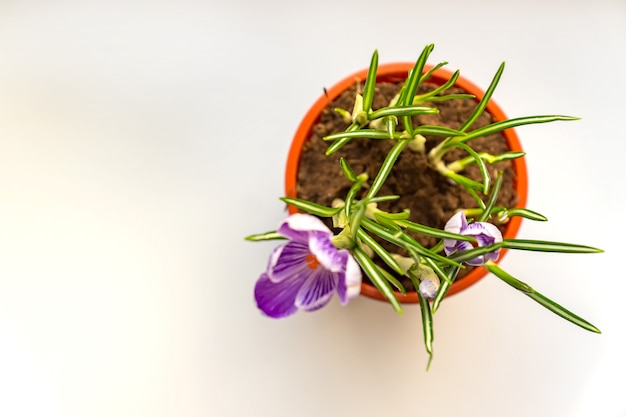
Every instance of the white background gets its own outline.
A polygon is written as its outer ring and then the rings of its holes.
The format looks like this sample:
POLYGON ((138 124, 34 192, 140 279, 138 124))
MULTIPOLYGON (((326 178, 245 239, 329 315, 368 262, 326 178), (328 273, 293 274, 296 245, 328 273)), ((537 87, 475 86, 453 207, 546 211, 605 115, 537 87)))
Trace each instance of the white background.
POLYGON ((626 352, 623 254, 625 184, 623 177, 625 141, 626 5, 623 0, 517 1, 264 1, 4 1, 0 3, 0 416, 416 416, 626 416, 626 352), (274 229, 284 215, 282 203, 284 163, 290 140, 302 116, 326 86, 367 65, 373 49, 379 48, 381 62, 414 61, 425 43, 437 44, 431 62, 445 60, 484 89, 502 60, 508 64, 495 98, 510 117, 556 113, 580 116, 582 121, 519 128, 530 173, 529 207, 548 216, 549 223, 524 223, 519 237, 568 241, 602 247, 607 253, 596 255, 507 254, 502 267, 602 328, 603 335, 587 333, 549 313, 492 276, 446 301, 435 317, 435 359, 427 374, 418 307, 409 305, 401 318, 386 304, 360 298, 344 309, 335 299, 322 311, 275 322, 260 315, 251 292, 274 244, 243 242, 244 235, 274 229))

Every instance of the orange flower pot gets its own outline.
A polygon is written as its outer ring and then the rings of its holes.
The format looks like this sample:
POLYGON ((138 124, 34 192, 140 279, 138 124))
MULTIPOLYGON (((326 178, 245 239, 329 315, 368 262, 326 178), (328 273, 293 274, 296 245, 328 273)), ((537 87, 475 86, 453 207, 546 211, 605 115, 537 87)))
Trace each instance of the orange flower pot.
MULTIPOLYGON (((327 90, 327 95, 322 95, 313 105, 307 113, 296 131, 288 156, 285 181, 286 193, 288 197, 297 198, 297 176, 303 144, 310 138, 313 126, 317 123, 324 108, 343 93, 357 83, 364 83, 368 70, 364 69, 345 78, 327 90)), ((377 72, 377 82, 402 82, 406 79, 408 71, 413 68, 413 63, 393 63, 380 65, 377 72)), ((527 173, 524 158, 512 159, 514 175, 514 186, 519 198, 517 207, 525 207, 527 198, 527 173)), ((476 267, 466 276, 453 283, 447 295, 452 295, 474 284, 486 275, 487 270, 482 267, 476 267)), ((484 96, 484 92, 474 84, 463 77, 459 77, 454 85, 473 95, 479 100, 484 96)), ((512 217, 507 224, 503 234, 503 238, 514 238, 517 234, 521 224, 521 217, 512 217)), ((511 151, 522 151, 516 132, 512 129, 508 129, 502 132, 511 151)), ((495 101, 491 100, 485 110, 491 115, 494 122, 508 119, 495 101)), ((364 282, 361 286, 361 295, 380 300, 386 300, 376 287, 364 282)), ((445 83, 453 74, 449 71, 441 68, 434 72, 429 81, 440 85, 445 83)), ((418 298, 417 292, 410 292, 405 295, 395 292, 399 301, 403 303, 418 303, 418 298)), ((289 213, 295 213, 299 211, 294 207, 289 205, 289 213)), ((506 253, 506 249, 501 249, 500 258, 506 253)), ((433 66, 426 65, 424 71, 430 70, 433 66)))

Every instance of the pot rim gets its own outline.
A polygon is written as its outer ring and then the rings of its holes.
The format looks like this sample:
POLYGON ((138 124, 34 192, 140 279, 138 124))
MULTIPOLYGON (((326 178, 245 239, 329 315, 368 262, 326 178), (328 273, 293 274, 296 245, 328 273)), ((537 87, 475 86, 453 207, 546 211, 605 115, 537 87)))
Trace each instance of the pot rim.
MULTIPOLYGON (((286 197, 296 198, 297 175, 302 147, 309 138, 313 126, 317 123, 324 108, 340 95, 358 82, 364 83, 368 72, 367 68, 349 75, 332 86, 313 105, 306 114, 299 126, 292 142, 288 155, 285 182, 286 197)), ((519 199, 515 207, 522 208, 526 207, 528 183, 525 157, 511 160, 514 173, 513 184, 519 199)), ((377 82, 388 81, 402 81, 406 78, 408 71, 414 67, 413 63, 406 62, 379 64, 377 72, 377 82)), ((486 275, 487 271, 483 266, 475 267, 468 275, 454 282, 446 297, 463 290, 476 283, 486 275)), ((472 94, 479 100, 484 96, 484 91, 475 84, 460 75, 454 85, 472 94)), ((510 149, 514 151, 523 151, 515 129, 511 128, 502 132, 510 149)), ((502 238, 514 238, 517 234, 521 225, 521 217, 517 216, 510 219, 505 228, 502 238)), ((486 106, 486 110, 492 117, 494 121, 502 121, 508 119, 497 103, 492 98, 486 106)), ((387 301, 376 287, 367 283, 361 283, 361 295, 379 300, 387 301)), ((438 84, 442 84, 452 77, 452 72, 444 68, 435 70, 428 81, 438 84)), ((419 303, 417 292, 407 292, 406 296, 397 291, 393 292, 401 303, 419 303)), ((498 261, 501 261, 507 250, 502 248, 498 261)), ((288 209, 291 214, 299 211, 294 207, 289 205, 288 209)), ((431 70, 434 66, 426 64, 424 68, 424 72, 431 70)))

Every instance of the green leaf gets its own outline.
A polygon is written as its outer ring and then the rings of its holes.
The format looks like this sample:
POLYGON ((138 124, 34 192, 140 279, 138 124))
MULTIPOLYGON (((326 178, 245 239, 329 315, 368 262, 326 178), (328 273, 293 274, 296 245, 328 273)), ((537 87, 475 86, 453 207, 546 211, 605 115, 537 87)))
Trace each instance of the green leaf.
POLYGON ((465 144, 459 143, 457 146, 465 150, 474 160, 478 167, 480 171, 483 182, 483 187, 481 191, 485 194, 488 194, 491 183, 491 179, 488 171, 484 162, 476 152, 471 148, 465 144))
POLYGON ((420 84, 427 81, 431 77, 433 73, 444 66, 448 64, 449 63, 444 61, 444 62, 439 63, 431 68, 431 69, 422 75, 419 81, 420 84))
POLYGON ((430 44, 425 47, 422 51, 415 64, 411 72, 409 77, 407 86, 405 99, 403 104, 406 106, 412 105, 413 101, 413 97, 415 96, 422 74, 424 66, 429 56, 434 48, 434 44, 430 44))
POLYGON ((428 101, 442 92, 443 92, 453 86, 457 80, 460 74, 460 70, 456 70, 452 75, 445 83, 438 87, 434 90, 428 93, 421 95, 413 97, 413 103, 418 103, 428 101))
POLYGON ((433 301, 431 309, 433 314, 436 312, 444 298, 447 294, 452 285, 456 279, 461 268, 459 267, 451 267, 448 274, 449 278, 449 281, 441 281, 439 289, 433 301))
POLYGON ((467 120, 462 125, 459 130, 465 131, 467 129, 479 118, 485 109, 495 90, 503 72, 504 71, 505 63, 503 62, 498 69, 484 95, 473 112, 467 120))
POLYGON ((356 180, 346 195, 344 207, 345 214, 348 218, 351 214, 353 202, 358 192, 361 188, 363 183, 363 179, 357 177, 356 180))
MULTIPOLYGON (((528 209, 522 208, 512 208, 507 210, 505 207, 499 206, 495 206, 491 211, 491 215, 495 214, 504 213, 500 216, 501 222, 509 218, 516 216, 523 217, 531 220, 538 221, 547 221, 548 219, 544 216, 534 211, 528 209)), ((465 209, 464 211, 467 217, 478 217, 486 209, 483 202, 483 207, 479 208, 465 209)))
POLYGON ((449 170, 442 172, 443 175, 459 184, 467 189, 477 190, 482 192, 484 188, 483 184, 449 170))
POLYGON ((450 278, 440 266, 431 259, 427 257, 424 257, 424 260, 433 271, 438 275, 441 280, 441 282, 447 282, 451 283, 451 282, 450 278))
POLYGON ((390 253, 379 244, 369 235, 362 229, 359 229, 356 234, 357 238, 361 239, 362 242, 368 246, 391 268, 400 275, 403 275, 404 273, 402 269, 396 260, 390 253))
POLYGON ((400 219, 396 219, 396 224, 409 230, 415 232, 428 236, 443 239, 452 239, 456 240, 465 241, 476 242, 476 239, 470 236, 458 234, 435 228, 423 225, 407 220, 400 219))
POLYGON ((563 318, 586 330, 597 333, 601 333, 599 329, 584 319, 551 300, 524 283, 518 280, 509 274, 493 262, 489 262, 483 266, 488 270, 508 284, 517 289, 544 307, 563 318))
POLYGON ((379 268, 367 255, 363 250, 356 246, 352 251, 352 252, 357 262, 365 273, 376 287, 391 304, 398 314, 403 314, 402 308, 389 283, 381 272, 379 268))
POLYGON ((460 131, 443 126, 422 125, 414 129, 414 135, 420 134, 423 135, 449 136, 461 136, 466 134, 460 131))
POLYGON ((401 230, 400 226, 396 224, 393 220, 387 217, 379 215, 381 214, 379 213, 374 213, 374 218, 379 224, 393 232, 393 233, 400 232, 401 230))
POLYGON ((481 246, 462 252, 450 255, 448 259, 452 260, 459 263, 468 261, 478 256, 493 252, 494 251, 503 247, 504 242, 499 242, 491 245, 481 246))
POLYGON ((370 203, 377 203, 385 201, 393 201, 398 200, 400 196, 398 195, 390 195, 386 196, 379 196, 369 199, 370 203))
POLYGON ((501 187, 503 175, 502 171, 500 171, 496 180, 494 187, 485 207, 482 213, 478 218, 478 222, 484 222, 490 217, 491 213, 496 201, 499 192, 501 187))
POLYGON ((511 239, 504 239, 503 243, 503 247, 509 249, 523 250, 547 252, 568 253, 600 253, 604 252, 602 249, 581 245, 567 243, 535 240, 511 239))
POLYGON ((286 197, 282 197, 281 200, 287 204, 291 205, 301 210, 314 215, 322 217, 331 217, 341 211, 342 207, 333 208, 324 206, 304 200, 295 198, 286 197))
POLYGON ((338 113, 346 123, 351 123, 352 121, 352 117, 351 113, 344 109, 340 108, 335 108, 334 111, 338 113))
POLYGON ((367 218, 363 218, 362 222, 362 226, 369 231, 377 236, 405 249, 414 251, 421 256, 427 256, 432 258, 435 260, 451 265, 459 266, 459 263, 425 248, 407 234, 400 231, 395 233, 367 218))
POLYGON ((344 157, 340 157, 340 166, 344 175, 348 180, 352 182, 356 182, 357 180, 357 176, 352 169, 347 161, 344 157))
POLYGON ((428 101, 431 102, 441 102, 454 99, 473 99, 476 97, 472 94, 449 94, 447 95, 441 96, 437 96, 429 97, 428 101))
MULTIPOLYGON (((507 129, 524 125, 546 123, 557 121, 568 121, 579 120, 579 118, 569 116, 553 115, 546 115, 542 116, 535 116, 523 117, 496 122, 491 124, 471 131, 464 136, 455 138, 455 141, 466 143, 471 140, 481 137, 487 136, 491 134, 500 132, 507 129)), ((451 142, 446 148, 452 146, 451 142)))
POLYGON ((361 129, 356 131, 348 132, 341 132, 329 135, 323 138, 324 141, 331 141, 338 140, 346 138, 350 139, 357 138, 380 139, 400 139, 400 133, 396 133, 393 137, 390 137, 387 131, 383 130, 373 129, 361 129))
POLYGON ((432 360, 433 352, 433 348, 432 346, 434 338, 432 315, 428 300, 419 293, 419 282, 416 276, 413 273, 409 272, 407 274, 409 277, 418 294, 418 298, 421 312, 421 316, 423 328, 423 335, 426 352, 429 354, 429 359, 427 365, 427 371, 429 368, 432 360))
POLYGON ((423 334, 425 347, 429 357, 426 368, 427 372, 429 370, 433 357, 433 344, 434 336, 432 315, 429 302, 425 297, 420 296, 418 297, 421 311, 421 315, 423 328, 423 334))
POLYGON ((403 149, 407 146, 410 140, 404 139, 398 141, 392 148, 387 155, 368 192, 367 197, 369 199, 375 197, 386 180, 391 171, 392 168, 403 149))
POLYGON ((406 296, 406 290, 402 284, 397 278, 387 271, 381 268, 379 268, 380 271, 387 280, 392 285, 401 293, 406 296))
MULTIPOLYGON (((335 140, 329 147, 326 151, 325 153, 327 156, 332 154, 337 151, 351 140, 351 138, 347 138, 343 137, 343 138, 335 140)), ((347 132, 351 132, 359 129, 360 127, 359 123, 354 122, 344 131, 347 132)))
POLYGON ((364 217, 365 210, 367 205, 367 200, 361 200, 355 205, 355 210, 351 211, 349 222, 350 227, 353 240, 355 239, 357 231, 360 230, 361 221, 364 217))
POLYGON ((369 113, 373 100, 374 93, 376 82, 376 75, 378 64, 378 52, 379 51, 375 50, 372 56, 365 84, 363 98, 363 110, 365 113, 369 113))
POLYGON ((406 244, 404 246, 409 252, 413 251, 419 255, 423 257, 428 257, 432 259, 449 265, 453 265, 457 266, 460 265, 458 262, 434 252, 426 248, 420 244, 410 236, 404 232, 401 236, 402 241, 406 244))
POLYGON ((524 208, 512 208, 507 210, 508 212, 508 217, 518 216, 532 220, 539 221, 547 221, 548 219, 544 216, 534 211, 524 208))
POLYGON ((256 241, 277 240, 285 240, 286 238, 275 231, 271 231, 265 233, 259 234, 255 234, 245 237, 245 240, 250 241, 256 241))
POLYGON ((440 113, 438 109, 432 107, 420 106, 398 106, 388 107, 382 108, 372 112, 368 116, 369 120, 373 120, 385 117, 395 116, 396 117, 400 117, 418 115, 431 114, 435 114, 440 113))

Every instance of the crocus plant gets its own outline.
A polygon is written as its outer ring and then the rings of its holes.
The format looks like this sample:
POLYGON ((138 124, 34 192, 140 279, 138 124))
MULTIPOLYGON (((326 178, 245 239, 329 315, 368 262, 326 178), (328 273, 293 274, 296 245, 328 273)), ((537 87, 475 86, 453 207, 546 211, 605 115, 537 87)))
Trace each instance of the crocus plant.
POLYGON ((394 142, 375 178, 370 182, 367 174, 354 172, 345 159, 340 160, 341 172, 353 184, 346 196, 329 207, 296 198, 281 198, 284 202, 299 209, 301 213, 289 215, 275 231, 249 236, 247 240, 256 241, 279 239, 288 241, 272 250, 267 268, 256 282, 254 293, 259 310, 271 318, 284 318, 299 311, 314 311, 326 305, 336 292, 342 306, 358 296, 363 273, 376 286, 398 313, 402 313, 402 306, 394 291, 407 292, 398 276, 408 277, 419 297, 426 350, 432 360, 433 316, 464 265, 483 266, 494 275, 556 314, 586 330, 601 333, 596 327, 543 295, 502 269, 496 262, 502 249, 571 253, 602 252, 594 247, 565 243, 535 240, 505 239, 492 221, 496 218, 500 223, 516 215, 539 222, 547 220, 543 215, 527 209, 495 206, 502 181, 501 172, 493 182, 486 165, 525 156, 520 152, 507 152, 496 155, 475 152, 469 144, 471 140, 522 125, 576 119, 568 116, 534 116, 498 121, 474 130, 468 130, 486 108, 504 68, 503 63, 470 117, 457 130, 442 126, 416 125, 412 115, 437 113, 438 109, 425 104, 474 96, 463 94, 445 94, 460 75, 457 70, 448 82, 429 93, 417 95, 418 85, 428 79, 443 63, 424 73, 424 66, 434 46, 429 44, 422 52, 396 97, 384 108, 373 110, 372 105, 379 55, 374 52, 362 92, 357 92, 354 110, 336 109, 349 125, 345 131, 334 133, 324 138, 330 143, 327 154, 335 152, 351 140, 389 140, 394 142), (410 221, 408 209, 395 214, 379 210, 376 203, 399 198, 393 195, 378 195, 398 157, 405 149, 426 154, 424 135, 437 135, 445 138, 427 153, 428 166, 468 191, 476 201, 476 207, 460 207, 441 230, 410 221), (465 150, 468 156, 453 162, 444 163, 443 156, 456 147, 465 150), (476 181, 463 175, 463 168, 474 163, 480 168, 482 180, 476 181), (416 241, 415 234, 422 234, 439 239, 437 244, 427 249, 416 241), (388 241, 398 248, 395 252, 382 248, 381 241, 388 241), (334 231, 327 228, 320 218, 331 218, 334 231))

